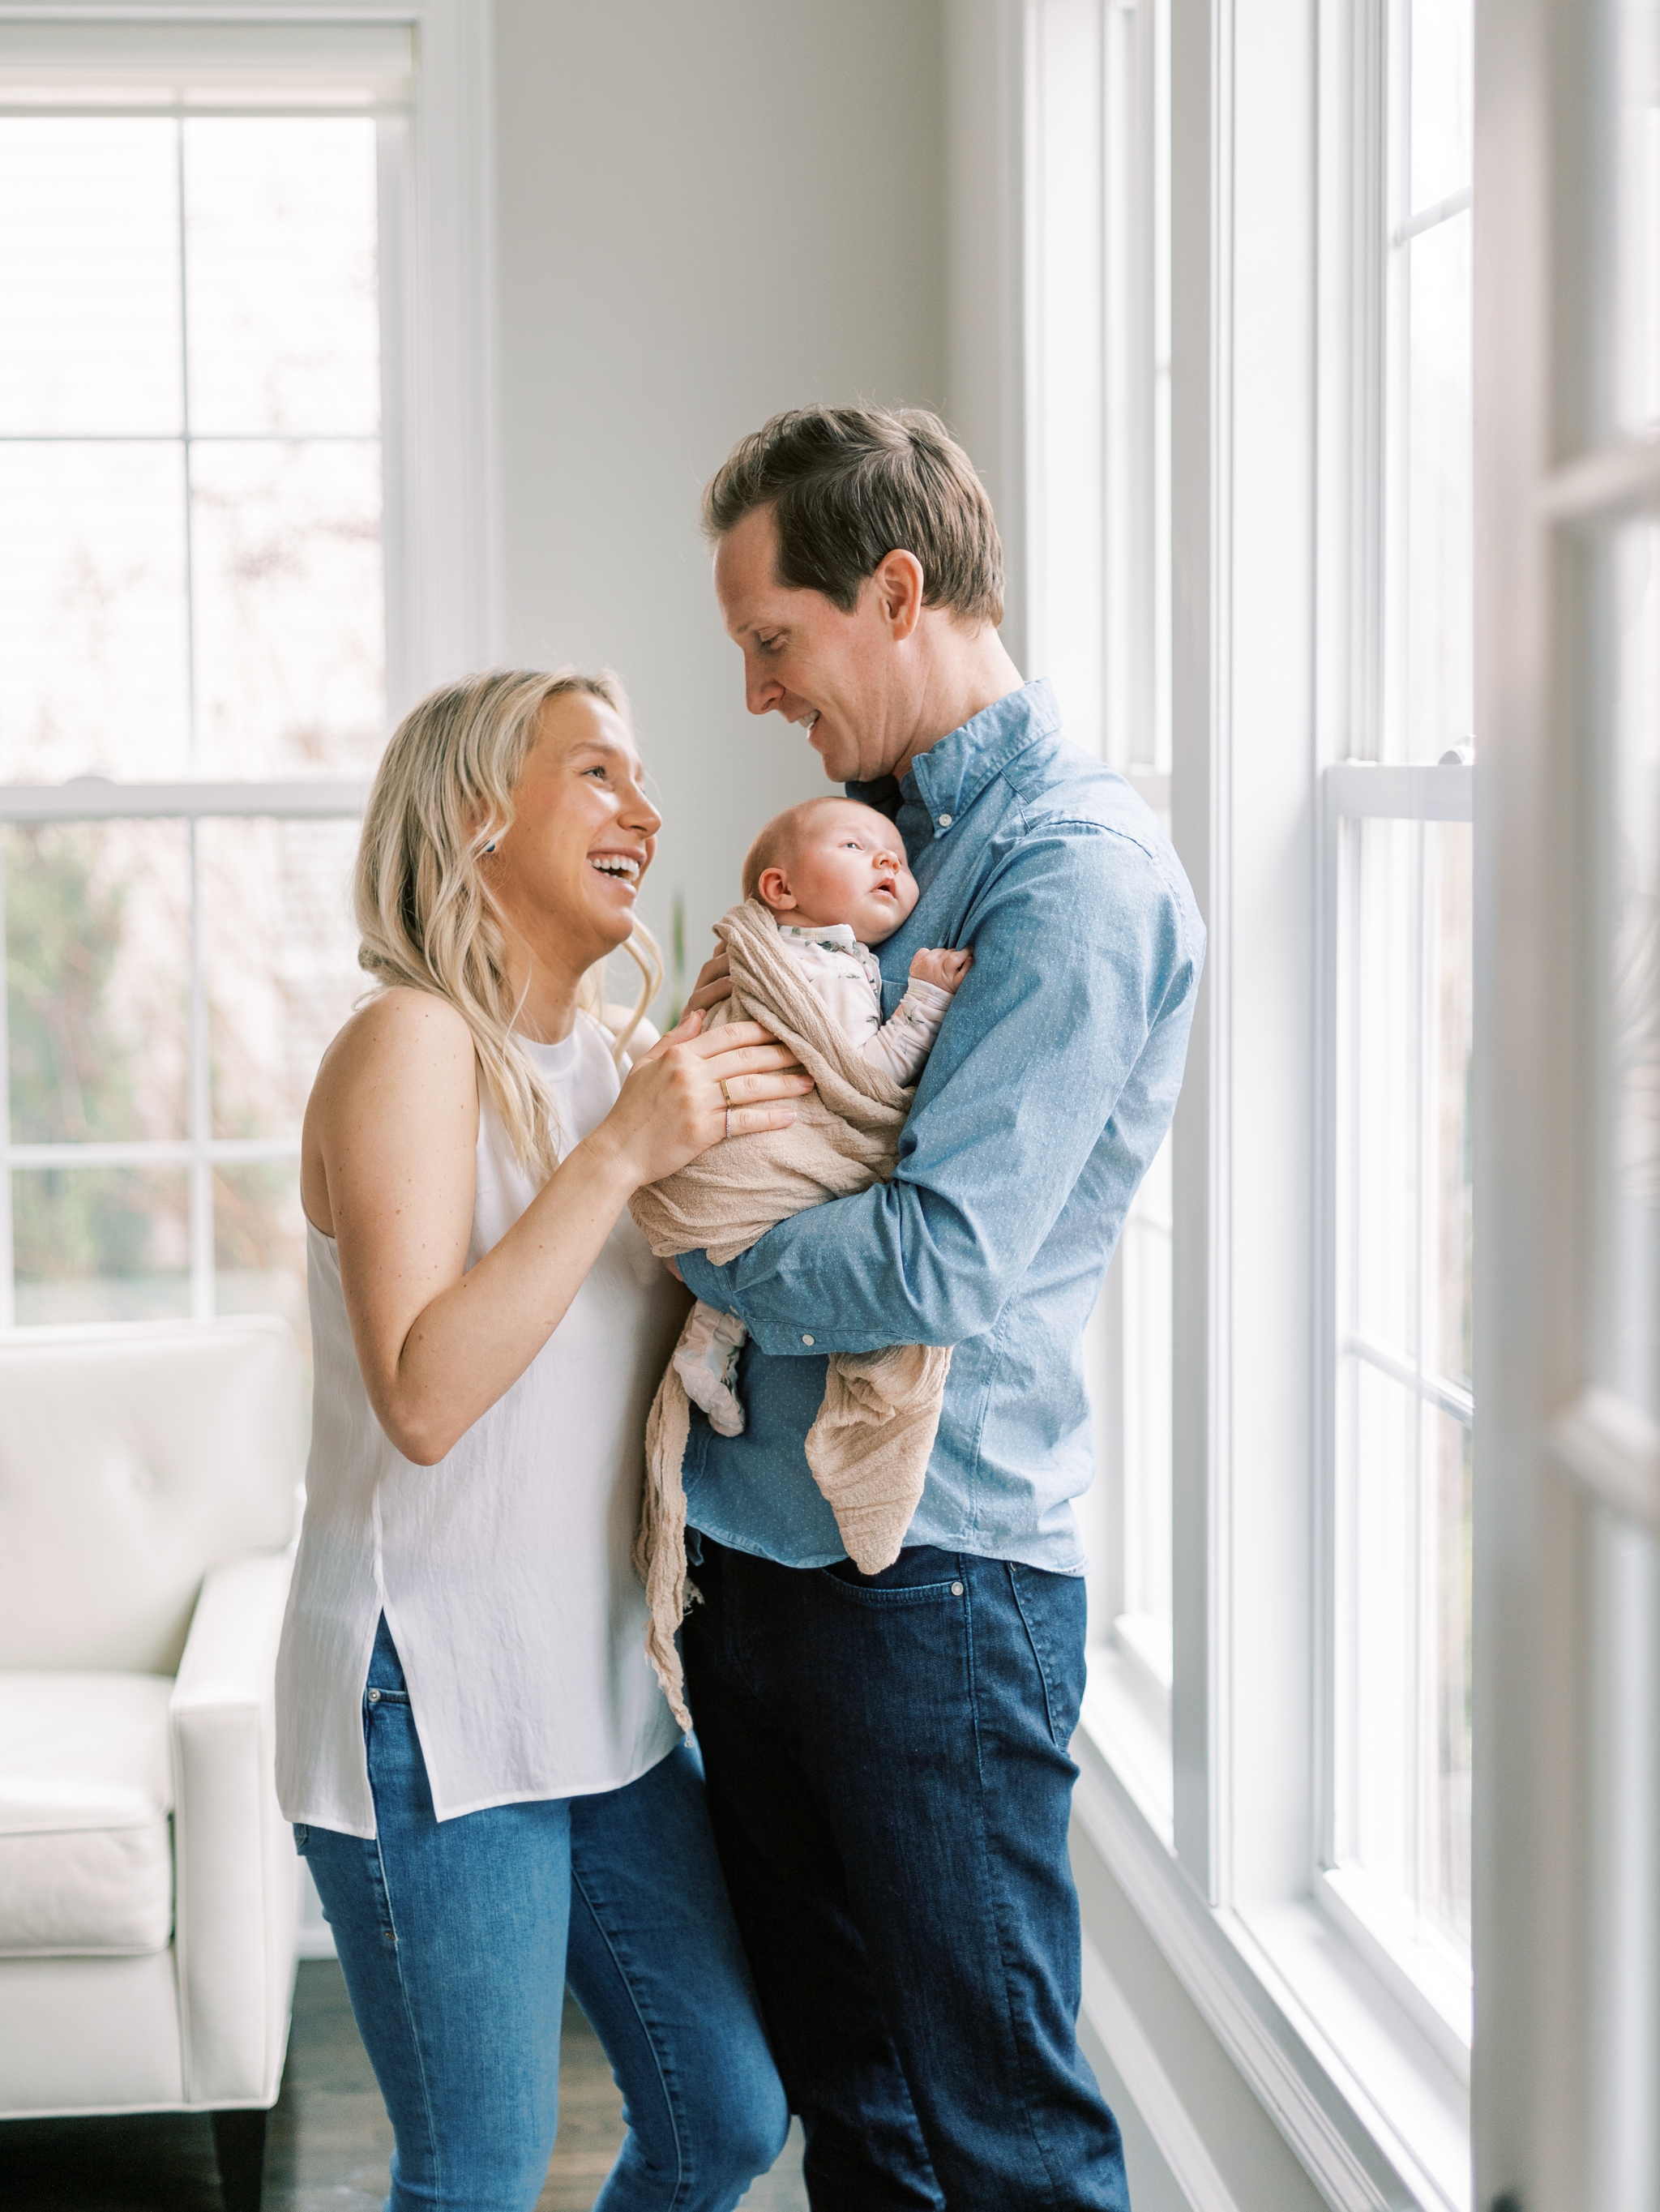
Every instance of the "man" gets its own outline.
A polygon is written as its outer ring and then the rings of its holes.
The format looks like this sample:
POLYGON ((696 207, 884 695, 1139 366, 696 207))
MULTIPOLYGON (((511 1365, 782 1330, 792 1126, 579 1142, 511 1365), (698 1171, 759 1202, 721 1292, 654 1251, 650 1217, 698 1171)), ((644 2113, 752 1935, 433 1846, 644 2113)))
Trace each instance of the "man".
POLYGON ((975 956, 918 1085, 892 1182, 785 1222, 728 1267, 685 1255, 690 1287, 746 1322, 745 1433, 726 1440, 696 1416, 684 1472, 698 1593, 683 1635, 687 1676, 723 1862, 791 2104, 805 2120, 808 2189, 816 2208, 1122 2208, 1128 2203, 1118 2129, 1076 2044, 1080 1931, 1067 1850, 1073 1731, 1085 1683, 1085 1564, 1070 1505, 1092 1474, 1080 1338, 1131 1199, 1170 1122, 1181 1079, 1204 938, 1189 886, 1152 815, 1122 778, 1067 744, 1048 684, 1025 683, 1000 642, 1001 553, 990 505, 968 459, 930 414, 854 409, 794 410, 739 443, 704 495, 721 616, 745 658, 747 707, 802 726, 830 777, 897 822, 921 893, 909 921, 879 950, 887 1012, 920 945, 969 947, 975 956), (830 1352, 920 1342, 955 1346, 926 1488, 897 1564, 869 1578, 853 1568, 803 1455, 830 1352))

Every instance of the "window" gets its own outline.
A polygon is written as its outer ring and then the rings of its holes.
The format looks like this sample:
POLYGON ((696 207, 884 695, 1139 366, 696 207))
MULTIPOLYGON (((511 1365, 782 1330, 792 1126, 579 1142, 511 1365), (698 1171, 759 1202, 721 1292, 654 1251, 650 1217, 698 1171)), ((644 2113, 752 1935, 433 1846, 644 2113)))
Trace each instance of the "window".
MULTIPOLYGON (((1105 749, 1170 829, 1171 698, 1171 367, 1169 116, 1170 0, 1109 9, 1104 20, 1106 521, 1105 749)), ((1107 1339, 1102 1408, 1110 1532, 1098 1639, 1121 1653, 1167 1728, 1171 1668, 1172 1206, 1170 1141, 1165 1139, 1131 1206, 1104 1298, 1107 1339)))
MULTIPOLYGON (((483 625, 414 621, 464 571, 487 572, 473 518, 444 514, 441 470, 463 441, 434 413, 430 316, 454 295, 453 276, 415 220, 442 145, 459 173, 462 134, 414 144, 409 20, 277 27, 228 6, 188 24, 0 27, 0 279, 10 334, 0 365, 0 851, 7 987, 0 1016, 0 1321, 31 1323, 277 1310, 305 1333, 304 1253, 295 1171, 301 1114, 319 1053, 361 990, 348 882, 364 786, 392 715, 431 680, 484 655, 483 625), (422 507, 438 555, 417 544, 411 519, 422 507)), ((441 60, 461 32, 453 7, 429 5, 423 25, 441 60)))
MULTIPOLYGON (((1470 1765, 1472 848, 1469 9, 1429 0, 1332 0, 1313 10, 1171 9, 1167 59, 1157 9, 1102 5, 1105 332, 1103 747, 1168 814, 1210 939, 1171 1155, 1147 1180, 1096 1326, 1102 1374, 1100 1533, 1117 1538, 1080 1730, 1079 1848, 1095 1852, 1231 2061, 1329 2201, 1468 2210, 1470 1765), (1141 1593, 1162 1583, 1168 1692, 1153 1716, 1141 1593), (1115 104, 1112 55, 1142 56, 1140 138, 1115 104), (1119 704, 1150 680, 1168 700, 1139 719, 1119 704), (1156 1403, 1170 1425, 1139 1448, 1136 1409, 1156 1403), (1169 1285, 1129 1293, 1168 1255, 1169 1285)), ((1028 407, 1052 410, 1067 387, 1043 368, 1061 234, 1075 220, 1053 132, 1086 72, 1069 52, 1066 94, 1046 105, 1049 45, 1027 48, 1041 282, 1029 288, 1028 407)), ((1036 442, 1032 589, 1043 592, 1063 441, 1052 422, 1036 442)), ((1125 2081, 1140 2059, 1104 2003, 1097 2032, 1125 2081)), ((1149 2030, 1168 2075, 1189 2079, 1187 2054, 1149 2030)), ((1110 1948, 1114 1919, 1085 1905, 1085 1937, 1110 1948)), ((1204 2135, 1207 2093, 1195 2060, 1189 2117, 1204 2135)), ((1187 2152, 1175 2124, 1160 2142, 1174 2174, 1187 2152)))
POLYGON ((1382 398, 1371 453, 1381 496, 1357 503, 1357 527, 1378 532, 1355 564, 1382 587, 1354 616, 1382 649, 1357 652, 1350 761, 1326 771, 1334 1181, 1328 1233, 1334 1238, 1330 1822, 1322 1894, 1428 2002, 1430 2021, 1467 2046, 1469 2034, 1473 1363, 1472 1011, 1471 15, 1468 4, 1393 0, 1387 11, 1384 131, 1359 137, 1357 159, 1380 159, 1383 191, 1357 193, 1360 206, 1382 210, 1382 234, 1359 240, 1361 266, 1377 272, 1383 371, 1356 380, 1382 398))
MULTIPOLYGON (((1069 732, 1122 771, 1169 828, 1171 723, 1169 0, 1048 0, 1031 15, 1035 220, 1031 277, 1029 460, 1031 668, 1054 682, 1069 732)), ((1091 1326, 1085 1355, 1096 1416, 1098 1480, 1078 1509, 1090 1570, 1091 1704, 1156 1826, 1168 1834, 1171 1819, 1172 1249, 1170 1146, 1165 1145, 1133 1204, 1091 1326)))

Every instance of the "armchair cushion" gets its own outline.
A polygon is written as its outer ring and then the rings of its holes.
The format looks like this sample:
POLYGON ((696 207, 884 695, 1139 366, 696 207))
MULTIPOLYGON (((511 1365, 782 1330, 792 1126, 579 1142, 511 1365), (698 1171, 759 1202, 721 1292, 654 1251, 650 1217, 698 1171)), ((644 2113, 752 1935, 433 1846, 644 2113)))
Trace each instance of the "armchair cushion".
POLYGON ((0 1957, 135 1954, 163 1951, 171 1941, 173 1918, 173 1766, 169 1722, 173 1682, 156 1676, 105 1674, 0 1673, 0 1957))

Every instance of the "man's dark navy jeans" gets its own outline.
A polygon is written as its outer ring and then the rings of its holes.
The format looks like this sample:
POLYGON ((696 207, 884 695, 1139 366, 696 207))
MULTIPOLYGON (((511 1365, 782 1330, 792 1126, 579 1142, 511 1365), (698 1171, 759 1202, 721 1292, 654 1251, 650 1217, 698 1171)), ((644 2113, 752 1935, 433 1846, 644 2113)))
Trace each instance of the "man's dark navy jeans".
POLYGON ((1119 2130, 1074 2040, 1080 1990, 1080 1923, 1067 1850, 1073 1765, 1067 1752, 1084 1691, 1085 1591, 1082 1578, 931 1547, 908 1547, 884 1573, 865 1578, 847 1560, 830 1568, 786 1568, 704 1538, 693 1578, 701 1595, 683 1631, 687 1679, 723 1866, 791 2106, 804 2118, 809 2197, 822 2212, 949 2206, 951 2212, 1069 2212, 1128 2206, 1119 2130))

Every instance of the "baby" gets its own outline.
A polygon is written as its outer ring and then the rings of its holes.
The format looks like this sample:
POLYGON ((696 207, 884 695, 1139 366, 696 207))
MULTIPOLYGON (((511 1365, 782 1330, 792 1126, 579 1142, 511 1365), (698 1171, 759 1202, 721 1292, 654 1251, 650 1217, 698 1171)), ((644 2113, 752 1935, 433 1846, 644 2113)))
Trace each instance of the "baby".
MULTIPOLYGON (((973 963, 968 951, 921 949, 911 958, 907 990, 892 1017, 882 1022, 880 968, 869 948, 890 938, 910 915, 920 895, 893 823, 876 810, 845 798, 826 797, 800 804, 767 823, 753 842, 743 867, 744 896, 760 899, 775 916, 781 945, 797 959, 811 985, 864 1058, 903 1089, 915 1085, 955 990, 973 963)), ((748 1333, 738 1317, 698 1302, 672 1363, 690 1397, 725 1437, 742 1433, 745 1415, 735 1388, 738 1357, 748 1333)))

